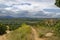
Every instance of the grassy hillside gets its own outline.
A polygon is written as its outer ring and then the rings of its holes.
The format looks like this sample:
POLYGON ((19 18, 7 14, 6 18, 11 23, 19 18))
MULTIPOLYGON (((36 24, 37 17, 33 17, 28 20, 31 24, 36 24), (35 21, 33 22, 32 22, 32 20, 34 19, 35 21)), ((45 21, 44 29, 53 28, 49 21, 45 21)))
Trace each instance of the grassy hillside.
POLYGON ((36 27, 34 24, 34 28, 37 30, 37 34, 38 33, 40 38, 46 38, 46 40, 60 40, 60 20, 57 20, 52 19, 48 20, 44 20, 41 22, 37 23, 36 27))
POLYGON ((60 40, 60 19, 36 19, 36 20, 34 19, 27 20, 26 18, 25 20, 20 20, 20 19, 12 19, 12 20, 9 20, 9 19, 7 20, 6 18, 5 21, 2 21, 2 19, 0 20, 0 26, 1 27, 0 30, 2 29, 2 31, 0 31, 0 34, 1 32, 6 32, 6 30, 12 31, 9 33, 6 34, 6 36, 8 40, 35 40, 36 37, 36 35, 39 40, 39 38, 45 39, 45 40, 60 40), (5 31, 3 29, 6 29, 5 31), (34 38, 34 35, 35 35, 35 38, 34 38), (8 29, 7 29, 8 26, 8 29), (14 20, 14 21, 13 21, 14 20), (19 21, 18 21, 19 20, 19 21), (31 27, 32 27, 32 28, 31 27), (32 32, 33 31, 33 32, 32 32), (37 35, 38 35, 38 36, 37 35))
POLYGON ((31 29, 29 25, 23 24, 22 25, 22 26, 14 31, 8 34, 7 36, 8 40, 33 40, 31 32, 31 29))

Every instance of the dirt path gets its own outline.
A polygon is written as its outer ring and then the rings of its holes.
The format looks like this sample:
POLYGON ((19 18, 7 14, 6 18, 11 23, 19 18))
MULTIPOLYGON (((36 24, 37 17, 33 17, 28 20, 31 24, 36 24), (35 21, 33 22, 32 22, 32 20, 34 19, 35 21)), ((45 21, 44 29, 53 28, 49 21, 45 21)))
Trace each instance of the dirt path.
MULTIPOLYGON (((32 27, 31 27, 33 35, 34 35, 34 40, 46 40, 38 37, 39 36, 36 30, 32 27)), ((8 40, 6 38, 6 34, 5 34, 1 36, 0 35, 0 40, 8 40)), ((9 31, 8 32, 9 34, 9 31)))
POLYGON ((0 40, 8 40, 6 38, 6 34, 5 34, 1 36, 0 35, 0 40))
POLYGON ((7 34, 1 35, 0 36, 0 40, 7 40, 6 35, 11 32, 7 30, 7 32, 6 30, 7 34))
POLYGON ((34 39, 37 40, 45 40, 43 39, 38 37, 38 34, 36 30, 32 27, 31 26, 32 32, 34 35, 34 39))

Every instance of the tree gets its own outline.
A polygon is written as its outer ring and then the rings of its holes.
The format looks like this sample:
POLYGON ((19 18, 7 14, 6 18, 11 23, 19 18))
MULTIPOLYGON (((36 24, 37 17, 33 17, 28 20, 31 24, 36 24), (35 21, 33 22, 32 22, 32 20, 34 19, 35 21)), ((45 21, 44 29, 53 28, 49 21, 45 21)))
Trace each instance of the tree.
POLYGON ((60 7, 60 0, 56 0, 55 5, 59 7, 60 7))
POLYGON ((6 34, 7 27, 4 25, 0 25, 0 35, 4 34, 5 32, 6 34))

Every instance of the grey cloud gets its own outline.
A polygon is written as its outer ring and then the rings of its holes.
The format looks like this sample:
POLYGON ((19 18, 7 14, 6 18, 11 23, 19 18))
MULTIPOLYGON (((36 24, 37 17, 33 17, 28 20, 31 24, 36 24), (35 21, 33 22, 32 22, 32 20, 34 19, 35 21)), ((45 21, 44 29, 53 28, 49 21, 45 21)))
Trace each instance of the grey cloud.
POLYGON ((33 4, 27 3, 22 3, 19 5, 31 5, 33 4))
POLYGON ((60 13, 60 9, 44 9, 44 11, 48 12, 59 13, 60 13))
POLYGON ((52 13, 48 15, 49 14, 46 14, 42 11, 33 12, 25 11, 26 10, 22 11, 19 11, 16 13, 12 11, 2 10, 0 10, 0 15, 4 16, 4 14, 7 18, 7 16, 16 17, 29 17, 42 18, 53 18, 51 17, 55 14, 52 14, 52 13), (33 15, 32 16, 32 14, 33 14, 33 15))
POLYGON ((43 11, 40 11, 36 12, 37 13, 33 16, 46 16, 46 15, 43 11))
POLYGON ((4 4, 0 4, 0 8, 3 8, 10 7, 4 4))

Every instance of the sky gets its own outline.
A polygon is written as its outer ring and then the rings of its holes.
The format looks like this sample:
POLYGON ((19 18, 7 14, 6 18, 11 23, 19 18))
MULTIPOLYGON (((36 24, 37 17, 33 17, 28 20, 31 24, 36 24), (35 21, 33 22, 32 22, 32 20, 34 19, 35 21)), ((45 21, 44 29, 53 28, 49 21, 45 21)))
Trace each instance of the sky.
POLYGON ((59 18, 60 16, 60 8, 58 8, 58 7, 54 5, 55 1, 56 0, 0 0, 0 16, 5 16, 18 17, 32 17, 33 19, 33 17, 37 18, 35 17, 40 18, 59 18))

